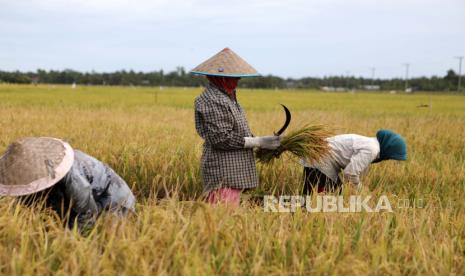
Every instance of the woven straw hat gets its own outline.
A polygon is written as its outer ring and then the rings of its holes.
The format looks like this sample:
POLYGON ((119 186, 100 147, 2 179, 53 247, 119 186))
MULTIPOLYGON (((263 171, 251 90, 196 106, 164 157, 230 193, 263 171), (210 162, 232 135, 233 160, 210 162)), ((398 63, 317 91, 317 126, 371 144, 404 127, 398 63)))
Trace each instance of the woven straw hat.
POLYGON ((69 144, 59 139, 43 137, 38 138, 32 137, 18 140, 10 145, 4 155, 0 157, 0 196, 21 196, 35 193, 48 188, 52 186, 62 179, 69 171, 74 161, 74 152, 69 144))
POLYGON ((258 72, 250 65, 244 60, 231 50, 228 48, 226 48, 221 51, 215 55, 193 69, 189 72, 193 74, 206 75, 216 76, 233 77, 252 77, 259 76, 258 72))

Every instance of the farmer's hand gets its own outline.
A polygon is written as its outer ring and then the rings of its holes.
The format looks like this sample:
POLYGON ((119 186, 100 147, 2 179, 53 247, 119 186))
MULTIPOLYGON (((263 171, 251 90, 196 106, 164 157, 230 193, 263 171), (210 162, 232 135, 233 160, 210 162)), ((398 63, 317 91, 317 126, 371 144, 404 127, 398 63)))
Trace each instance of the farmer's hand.
POLYGON ((272 136, 249 137, 245 137, 245 143, 244 147, 247 148, 252 148, 256 147, 264 149, 268 149, 272 150, 276 149, 280 146, 281 142, 281 138, 280 136, 276 136, 272 136))
POLYGON ((360 176, 356 175, 344 174, 344 181, 350 185, 347 187, 350 187, 351 191, 355 191, 353 192, 360 193, 362 190, 362 183, 360 180, 360 176))
POLYGON ((360 177, 357 175, 347 174, 343 174, 344 180, 344 181, 349 183, 355 186, 357 186, 360 182, 360 177))

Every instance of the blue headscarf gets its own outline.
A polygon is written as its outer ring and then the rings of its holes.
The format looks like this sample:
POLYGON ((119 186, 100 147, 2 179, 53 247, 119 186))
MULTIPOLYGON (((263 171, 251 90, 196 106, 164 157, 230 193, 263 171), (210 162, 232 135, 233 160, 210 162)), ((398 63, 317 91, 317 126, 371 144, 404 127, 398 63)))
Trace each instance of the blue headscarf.
POLYGON ((405 141, 403 137, 389 130, 380 129, 376 134, 377 139, 380 145, 380 157, 376 160, 377 162, 385 160, 407 160, 407 146, 405 141))

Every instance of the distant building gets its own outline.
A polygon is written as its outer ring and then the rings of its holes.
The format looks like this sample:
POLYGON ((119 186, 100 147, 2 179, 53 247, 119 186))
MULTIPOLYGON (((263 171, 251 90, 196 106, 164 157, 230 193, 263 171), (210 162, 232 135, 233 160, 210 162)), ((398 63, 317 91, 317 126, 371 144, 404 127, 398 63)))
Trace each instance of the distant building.
POLYGON ((360 87, 362 90, 373 91, 379 91, 381 87, 378 85, 364 85, 360 87))
POLYGON ((39 81, 39 77, 38 76, 35 76, 31 77, 31 84, 36 85, 38 85, 39 81))
POLYGON ((336 87, 328 86, 327 86, 320 87, 321 90, 327 92, 343 92, 348 91, 348 89, 344 87, 336 87))
POLYGON ((290 80, 289 80, 287 81, 286 82, 286 88, 296 88, 298 86, 298 82, 290 80))

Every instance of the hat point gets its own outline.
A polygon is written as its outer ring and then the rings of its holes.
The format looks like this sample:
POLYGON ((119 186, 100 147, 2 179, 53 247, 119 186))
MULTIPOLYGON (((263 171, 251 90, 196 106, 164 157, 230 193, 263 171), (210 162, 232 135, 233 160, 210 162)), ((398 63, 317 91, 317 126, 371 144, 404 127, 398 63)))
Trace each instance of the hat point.
POLYGON ((259 76, 258 72, 249 64, 243 59, 234 52, 228 47, 227 47, 222 50, 190 71, 192 74, 205 75, 215 76, 232 77, 252 77, 259 76))

